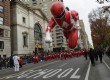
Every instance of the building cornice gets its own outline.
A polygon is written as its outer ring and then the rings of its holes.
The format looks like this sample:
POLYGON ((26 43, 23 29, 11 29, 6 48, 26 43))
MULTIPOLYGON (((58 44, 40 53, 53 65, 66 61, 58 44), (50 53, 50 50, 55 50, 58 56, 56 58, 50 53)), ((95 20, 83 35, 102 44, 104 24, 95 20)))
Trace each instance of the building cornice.
POLYGON ((10 27, 9 26, 1 25, 0 24, 0 28, 3 29, 10 30, 10 27))
POLYGON ((11 6, 18 5, 19 5, 29 11, 30 11, 36 15, 44 20, 48 21, 48 19, 41 9, 35 9, 41 12, 40 13, 44 16, 43 17, 36 13, 35 10, 29 7, 27 7, 29 6, 25 4, 21 1, 15 0, 10 2, 12 3, 10 4, 11 6))
POLYGON ((10 26, 19 26, 25 28, 34 30, 34 29, 28 26, 28 27, 21 24, 13 24, 10 26))

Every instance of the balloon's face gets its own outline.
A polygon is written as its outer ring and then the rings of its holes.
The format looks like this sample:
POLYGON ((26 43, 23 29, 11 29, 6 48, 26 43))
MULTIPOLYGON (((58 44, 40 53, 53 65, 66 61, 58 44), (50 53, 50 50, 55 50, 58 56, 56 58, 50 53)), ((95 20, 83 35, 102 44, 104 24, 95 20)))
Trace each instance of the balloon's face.
POLYGON ((59 19, 63 19, 65 14, 65 10, 62 14, 54 18, 59 19))
POLYGON ((57 19, 62 19, 64 17, 65 13, 65 11, 64 6, 62 2, 54 2, 51 7, 51 9, 50 9, 53 16, 57 19))

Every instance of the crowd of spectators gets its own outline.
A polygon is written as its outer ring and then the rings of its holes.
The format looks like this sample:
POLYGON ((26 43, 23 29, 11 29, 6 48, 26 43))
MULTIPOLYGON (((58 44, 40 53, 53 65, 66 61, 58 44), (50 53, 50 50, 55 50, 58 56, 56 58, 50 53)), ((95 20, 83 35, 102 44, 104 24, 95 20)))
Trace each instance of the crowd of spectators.
MULTIPOLYGON (((83 55, 87 61, 88 57, 89 57, 90 61, 91 61, 92 65, 95 65, 95 61, 98 61, 98 57, 100 61, 102 64, 102 59, 104 52, 104 50, 100 48, 94 49, 91 48, 87 50, 86 49, 73 51, 63 51, 55 53, 46 53, 44 54, 40 53, 36 53, 35 55, 35 53, 32 55, 24 55, 18 57, 20 57, 19 64, 21 69, 22 65, 29 64, 30 63, 34 63, 35 64, 42 61, 46 61, 54 59, 62 59, 60 60, 74 57, 78 57, 83 55)), ((5 56, 1 57, 1 54, 0 57, 0 70, 7 68, 13 68, 14 67, 13 60, 13 55, 9 56, 11 57, 7 57, 5 56)), ((108 55, 109 57, 110 55, 109 56, 110 53, 110 48, 108 48, 106 52, 108 55)))
MULTIPOLYGON (((0 57, 0 70, 8 68, 13 68, 14 67, 13 56, 12 54, 10 57, 6 57, 6 56, 1 57, 1 54, 0 57)), ((26 56, 20 56, 20 60, 19 61, 20 67, 23 67, 21 66, 29 63, 32 63, 32 56, 28 56, 24 55, 26 56)))
MULTIPOLYGON (((33 64, 43 61, 48 61, 54 59, 59 59, 63 60, 61 59, 72 58, 74 56, 79 57, 77 56, 80 56, 76 53, 78 53, 78 51, 74 52, 69 52, 63 51, 62 52, 52 53, 54 52, 42 54, 43 53, 37 53, 35 54, 34 52, 34 55, 28 55, 18 56, 20 57, 19 64, 21 69, 22 65, 28 64, 31 63, 35 63, 33 64), (72 54, 74 53, 74 55, 72 54)), ((12 54, 10 57, 8 57, 4 56, 6 57, 1 57, 1 54, 0 56, 0 70, 8 68, 13 68, 14 67, 13 56, 12 54)), ((81 52, 80 50, 79 52, 81 52)))

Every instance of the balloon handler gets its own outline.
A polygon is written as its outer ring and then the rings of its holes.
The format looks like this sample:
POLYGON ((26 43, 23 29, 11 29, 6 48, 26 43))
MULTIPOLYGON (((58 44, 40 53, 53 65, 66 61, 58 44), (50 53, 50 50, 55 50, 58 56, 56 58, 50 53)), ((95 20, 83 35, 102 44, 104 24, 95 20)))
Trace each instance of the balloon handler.
POLYGON ((61 2, 54 2, 51 7, 50 10, 53 16, 54 17, 50 17, 52 18, 50 19, 46 28, 46 36, 45 41, 48 42, 52 40, 50 34, 51 31, 55 26, 56 25, 60 26, 62 28, 64 36, 65 36, 68 42, 68 47, 71 48, 75 48, 78 42, 79 32, 79 17, 78 12, 77 12, 73 10, 69 11, 68 9, 67 11, 63 3, 61 2))

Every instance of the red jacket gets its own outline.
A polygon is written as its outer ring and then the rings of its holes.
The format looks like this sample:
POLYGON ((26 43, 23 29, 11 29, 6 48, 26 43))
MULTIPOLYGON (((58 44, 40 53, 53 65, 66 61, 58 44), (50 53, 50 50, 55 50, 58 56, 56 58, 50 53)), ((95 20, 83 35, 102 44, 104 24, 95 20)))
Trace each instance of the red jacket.
POLYGON ((22 57, 20 57, 19 62, 19 64, 23 64, 23 60, 22 57))

